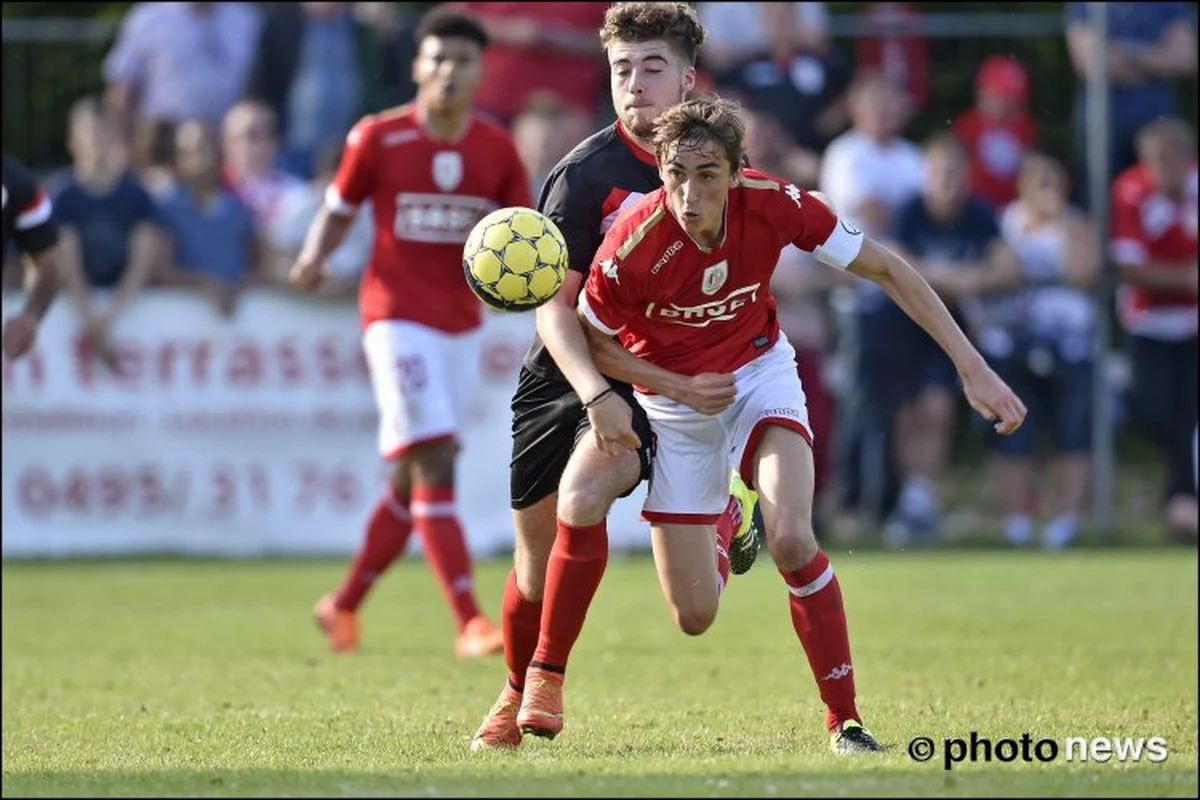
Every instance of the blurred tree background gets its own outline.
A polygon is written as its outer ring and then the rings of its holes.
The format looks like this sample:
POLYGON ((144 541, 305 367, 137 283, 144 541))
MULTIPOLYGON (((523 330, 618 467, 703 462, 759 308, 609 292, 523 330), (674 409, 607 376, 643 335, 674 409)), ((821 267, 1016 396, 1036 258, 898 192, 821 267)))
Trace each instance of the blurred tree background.
MULTIPOLYGON (((42 171, 68 163, 65 142, 65 112, 77 98, 103 90, 101 67, 119 22, 132 3, 52 3, 8 2, 1 5, 3 20, 38 20, 34 35, 4 36, 2 83, 4 106, 2 139, 4 150, 42 171)), ((930 106, 913 120, 906 134, 918 141, 947 126, 955 114, 973 103, 973 76, 979 64, 992 53, 1010 53, 1023 61, 1032 75, 1032 109, 1040 123, 1044 147, 1073 164, 1070 118, 1075 79, 1062 36, 1005 37, 968 32, 958 37, 934 36, 926 41, 933 68, 930 106)), ((981 12, 1043 15, 1061 21, 1064 3, 1034 2, 997 4, 920 2, 912 4, 925 14, 978 16, 981 12)), ((1179 87, 1179 97, 1186 119, 1196 124, 1196 82, 1192 79, 1179 87)), ((833 16, 856 15, 868 3, 827 3, 833 16)), ((837 41, 853 57, 855 41, 840 36, 837 41)), ((416 12, 433 3, 398 3, 416 12)))

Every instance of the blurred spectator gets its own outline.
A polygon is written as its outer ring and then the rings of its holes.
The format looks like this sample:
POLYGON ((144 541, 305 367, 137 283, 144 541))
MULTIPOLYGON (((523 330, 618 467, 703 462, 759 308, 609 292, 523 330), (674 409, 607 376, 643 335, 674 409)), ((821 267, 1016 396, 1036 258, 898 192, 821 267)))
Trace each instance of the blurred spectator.
POLYGON ((307 180, 312 175, 314 157, 324 144, 342 140, 361 114, 408 100, 413 92, 399 98, 409 80, 404 71, 413 54, 404 52, 404 37, 392 3, 289 2, 268 4, 255 60, 249 76, 246 94, 265 103, 274 113, 282 145, 281 165, 290 172, 307 180))
POLYGON ((175 124, 167 120, 159 119, 152 120, 148 119, 139 123, 135 136, 133 152, 133 163, 137 168, 138 177, 142 185, 157 202, 168 195, 176 187, 174 142, 175 136, 175 124))
POLYGON ((1137 135, 1139 162, 1116 177, 1112 189, 1111 257, 1115 261, 1121 281, 1118 310, 1125 331, 1133 370, 1130 402, 1135 416, 1163 453, 1167 471, 1165 514, 1169 534, 1196 540, 1197 508, 1192 446, 1197 420, 1197 293, 1198 276, 1197 241, 1197 175, 1194 134, 1188 126, 1175 119, 1163 119, 1150 124, 1137 135))
POLYGON ((1154 119, 1175 114, 1176 104, 1172 79, 1196 74, 1197 45, 1193 4, 1162 2, 1112 2, 1100 4, 1074 2, 1066 4, 1068 50, 1078 78, 1074 108, 1075 148, 1081 176, 1087 176, 1086 163, 1087 148, 1086 89, 1087 79, 1092 70, 1092 41, 1088 7, 1095 4, 1107 13, 1108 45, 1107 49, 1110 125, 1110 176, 1115 176, 1138 160, 1135 143, 1137 131, 1154 119))
POLYGON ((884 236, 891 227, 891 218, 895 210, 921 189, 924 168, 919 147, 899 136, 906 124, 908 112, 905 99, 898 86, 884 77, 872 75, 858 81, 850 88, 849 103, 852 128, 832 141, 824 154, 820 173, 819 186, 840 214, 872 236, 884 236))
POLYGON ((110 116, 99 98, 87 97, 74 104, 69 117, 68 147, 73 159, 73 173, 54 201, 60 225, 64 281, 82 322, 83 338, 90 344, 93 353, 115 368, 117 362, 109 341, 113 326, 131 301, 152 276, 163 252, 163 241, 153 201, 126 167, 110 116), (95 290, 113 290, 103 310, 96 305, 95 290))
POLYGON ((172 263, 164 271, 163 284, 197 288, 214 300, 221 314, 227 316, 233 313, 240 290, 256 279, 256 268, 259 263, 258 247, 252 214, 236 196, 224 188, 221 183, 217 142, 212 130, 201 120, 183 122, 177 129, 176 143, 178 187, 161 202, 161 212, 172 241, 172 263))
POLYGON ((548 92, 538 92, 531 95, 525 107, 514 122, 512 131, 515 145, 531 181, 533 197, 538 197, 545 178, 556 164, 591 133, 593 116, 582 112, 578 107, 563 102, 558 95, 548 92))
POLYGON ((109 103, 117 111, 122 141, 129 145, 140 121, 147 119, 166 119, 178 124, 185 119, 198 119, 217 127, 228 109, 241 97, 258 40, 260 13, 256 5, 227 2, 150 2, 134 4, 124 19, 116 39, 103 65, 109 103))
POLYGON ((980 334, 980 347, 996 370, 1024 402, 1029 412, 1024 425, 1008 437, 987 429, 993 455, 993 480, 1005 515, 1004 532, 1009 543, 1018 547, 1032 542, 1038 496, 1055 515, 1042 532, 1041 545, 1052 550, 1066 547, 1076 539, 1085 510, 1091 470, 1092 382, 1096 359, 1096 308, 1089 290, 1099 272, 1101 262, 1090 218, 1069 205, 1069 184, 1065 168, 1056 159, 1031 151, 1021 160, 1016 201, 1003 210, 1000 223, 1002 235, 1021 263, 1029 288, 1014 294, 980 334), (1039 429, 1050 429, 1055 444, 1054 479, 1039 493, 1034 454, 1039 429))
MULTIPOLYGON (((900 490, 896 505, 884 526, 885 541, 892 546, 904 545, 916 537, 927 542, 937 534, 940 512, 936 482, 947 460, 956 407, 956 371, 941 347, 891 301, 861 317, 859 378, 888 432, 900 490)), ((967 329, 978 335, 989 314, 986 296, 1020 285, 1024 277, 1014 253, 1002 242, 993 209, 969 193, 967 156, 960 143, 949 133, 933 139, 925 148, 925 179, 923 191, 900 208, 893 222, 892 238, 959 317, 958 306, 968 320, 967 329)))
POLYGON ((797 152, 789 159, 797 171, 796 180, 806 188, 817 186, 820 154, 832 138, 847 127, 846 93, 853 70, 847 56, 829 40, 826 26, 802 19, 793 3, 758 3, 758 23, 764 32, 761 46, 727 69, 715 74, 716 85, 723 91, 735 93, 743 102, 776 118, 797 152))
POLYGON ((975 86, 976 100, 975 106, 959 115, 953 125, 954 132, 962 142, 970 157, 970 185, 973 194, 987 201, 997 209, 1002 209, 1015 198, 1017 174, 1023 153, 1036 142, 1037 136, 1036 122, 1027 109, 1029 91, 1027 71, 1017 59, 1007 56, 992 56, 983 63, 976 76, 975 86))
POLYGON ((608 4, 593 2, 461 2, 448 5, 473 13, 485 27, 491 41, 484 54, 484 78, 476 97, 477 107, 509 127, 526 105, 532 93, 547 89, 594 119, 599 109, 607 70, 599 44, 598 34, 608 4))
POLYGON ((828 16, 824 2, 762 3, 708 2, 699 4, 698 11, 707 35, 700 56, 703 69, 718 74, 726 72, 768 50, 772 33, 768 24, 769 14, 763 13, 771 6, 787 6, 791 11, 789 17, 796 21, 784 33, 791 37, 791 41, 798 49, 808 49, 814 42, 827 38, 828 16))
MULTIPOLYGON (((326 145, 319 154, 315 166, 315 176, 309 183, 302 183, 282 196, 264 241, 268 251, 268 279, 285 286, 290 269, 297 259, 312 221, 324 201, 325 192, 335 174, 342 155, 343 142, 333 142, 326 145)), ((373 209, 368 199, 355 217, 342 242, 327 261, 330 276, 315 293, 324 296, 353 296, 357 288, 359 275, 365 267, 373 244, 373 209)))
POLYGON ((773 275, 770 289, 778 304, 777 312, 780 328, 796 350, 797 370, 803 386, 813 438, 814 474, 814 524, 818 526, 818 535, 822 535, 827 518, 822 500, 831 476, 834 446, 834 399, 828 388, 825 373, 831 345, 831 326, 827 296, 839 273, 820 264, 809 254, 790 245, 781 252, 779 264, 773 275))
POLYGON ((258 101, 242 100, 229 110, 225 118, 222 131, 222 174, 225 185, 249 208, 254 217, 256 229, 260 235, 271 225, 281 198, 285 194, 302 186, 300 178, 274 167, 278 148, 274 115, 270 108, 258 101))
POLYGON ((926 40, 920 32, 920 15, 913 4, 900 2, 868 3, 860 18, 870 25, 877 35, 860 37, 857 41, 856 64, 856 78, 871 74, 881 74, 902 87, 910 107, 915 111, 924 110, 930 96, 930 77, 931 69, 926 40))
MULTIPOLYGON (((921 190, 924 168, 920 149, 899 135, 906 124, 907 102, 899 85, 881 74, 870 74, 855 80, 847 97, 853 128, 835 139, 824 152, 818 186, 844 219, 876 238, 887 239, 896 209, 921 190)), ((887 483, 886 422, 856 381, 844 382, 839 407, 842 473, 845 505, 882 512, 890 503, 887 483)), ((834 291, 840 362, 847 364, 863 361, 859 339, 863 327, 862 318, 890 302, 884 293, 871 281, 856 281, 852 287, 834 291)))

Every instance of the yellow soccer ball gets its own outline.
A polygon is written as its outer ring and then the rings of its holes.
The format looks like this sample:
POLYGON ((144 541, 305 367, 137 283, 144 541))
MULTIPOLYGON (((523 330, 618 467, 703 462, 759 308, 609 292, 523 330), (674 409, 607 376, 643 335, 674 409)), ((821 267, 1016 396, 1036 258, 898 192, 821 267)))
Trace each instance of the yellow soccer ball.
POLYGON ((522 207, 509 207, 493 211, 478 222, 467 237, 463 253, 463 270, 468 285, 484 304, 499 311, 524 311, 536 308, 551 299, 564 283, 568 267, 568 252, 565 240, 558 228, 549 218, 534 209, 522 207))

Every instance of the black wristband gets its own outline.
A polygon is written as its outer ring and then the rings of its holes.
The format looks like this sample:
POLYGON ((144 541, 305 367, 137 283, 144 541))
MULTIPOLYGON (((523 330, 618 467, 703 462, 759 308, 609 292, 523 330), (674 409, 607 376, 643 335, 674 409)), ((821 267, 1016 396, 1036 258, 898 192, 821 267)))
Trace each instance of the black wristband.
POLYGON ((586 410, 592 408, 601 402, 610 394, 614 391, 611 386, 604 389, 589 401, 585 402, 582 407, 586 410))

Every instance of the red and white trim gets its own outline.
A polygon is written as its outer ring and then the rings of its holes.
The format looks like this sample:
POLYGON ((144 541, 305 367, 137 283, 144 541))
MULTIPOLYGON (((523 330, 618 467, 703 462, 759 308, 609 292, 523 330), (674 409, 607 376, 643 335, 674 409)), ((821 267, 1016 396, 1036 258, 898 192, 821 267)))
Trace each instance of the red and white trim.
POLYGON ((350 203, 342 197, 334 185, 330 184, 325 191, 325 204, 328 209, 334 213, 345 216, 352 216, 358 211, 359 205, 350 203))
POLYGON ((643 520, 652 523, 676 524, 685 525, 706 525, 715 524, 720 518, 721 514, 697 514, 662 512, 643 510, 641 516, 643 520))
POLYGON ((444 518, 455 517, 457 513, 456 504, 454 501, 443 501, 433 502, 413 501, 411 504, 411 512, 414 517, 425 518, 444 518))
POLYGON ((739 472, 746 486, 753 489, 753 461, 754 457, 768 426, 775 425, 794 431, 800 435, 811 449, 813 445, 813 436, 810 430, 803 424, 794 419, 782 417, 765 417, 757 422, 752 429, 739 466, 739 472))
POLYGON ((605 324, 596 314, 588 302, 586 290, 580 293, 578 303, 578 309, 591 324, 606 335, 613 336, 617 335, 624 327, 613 328, 605 324))
POLYGON ((815 580, 801 587, 795 587, 789 586, 789 592, 794 596, 800 598, 806 597, 814 594, 820 591, 832 581, 834 576, 834 570, 831 563, 826 568, 815 580))
POLYGON ((20 230, 28 230, 44 223, 50 219, 53 207, 49 198, 40 188, 32 201, 25 207, 15 220, 15 229, 20 230))
POLYGON ((400 445, 387 452, 382 455, 383 461, 395 461, 417 448, 438 444, 449 441, 457 442, 457 438, 455 434, 449 433, 414 441, 400 445))

